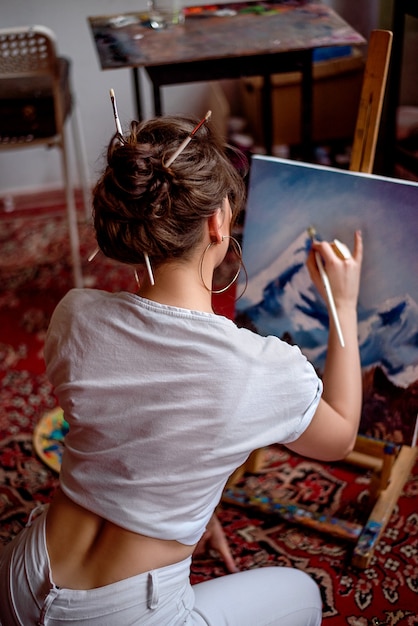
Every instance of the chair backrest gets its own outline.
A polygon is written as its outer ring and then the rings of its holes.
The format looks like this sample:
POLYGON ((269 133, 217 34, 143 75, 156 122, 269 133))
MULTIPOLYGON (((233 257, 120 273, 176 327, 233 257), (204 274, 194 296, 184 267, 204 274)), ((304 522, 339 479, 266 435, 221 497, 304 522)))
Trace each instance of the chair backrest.
POLYGON ((35 26, 19 27, 4 29, 0 29, 0 78, 4 78, 11 77, 15 78, 24 77, 31 75, 36 75, 56 73, 57 58, 56 43, 54 33, 46 27, 34 25, 35 26))
POLYGON ((58 56, 55 35, 49 28, 37 25, 0 29, 0 145, 2 149, 19 147, 40 142, 47 143, 53 138, 54 143, 63 140, 63 131, 64 121, 71 108, 71 91, 69 83, 69 60, 58 56))

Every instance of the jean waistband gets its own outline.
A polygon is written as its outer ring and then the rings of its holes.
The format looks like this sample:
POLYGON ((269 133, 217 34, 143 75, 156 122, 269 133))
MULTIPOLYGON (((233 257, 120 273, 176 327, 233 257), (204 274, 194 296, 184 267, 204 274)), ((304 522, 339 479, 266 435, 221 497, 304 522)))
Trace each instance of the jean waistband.
POLYGON ((47 550, 45 533, 46 519, 46 511, 31 524, 27 531, 25 554, 25 561, 26 579, 34 596, 38 595, 37 601, 45 614, 49 611, 52 603, 54 618, 59 618, 60 614, 68 619, 68 612, 71 611, 71 619, 85 618, 88 613, 98 616, 103 606, 103 614, 107 615, 109 611, 109 598, 115 598, 115 611, 120 607, 136 606, 139 602, 149 609, 154 609, 158 606, 161 594, 168 594, 189 584, 191 557, 177 563, 133 576, 102 587, 86 590, 60 589, 53 582, 47 550), (49 580, 50 584, 49 594, 45 599, 45 584, 41 583, 49 580), (36 590, 42 591, 39 595, 36 590))

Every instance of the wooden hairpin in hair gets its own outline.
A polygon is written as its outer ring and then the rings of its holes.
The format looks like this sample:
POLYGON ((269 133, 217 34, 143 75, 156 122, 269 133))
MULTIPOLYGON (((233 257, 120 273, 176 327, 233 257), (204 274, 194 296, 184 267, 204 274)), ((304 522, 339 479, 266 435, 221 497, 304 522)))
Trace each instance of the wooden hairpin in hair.
POLYGON ((167 161, 164 166, 168 168, 174 161, 183 151, 196 133, 201 127, 204 123, 208 121, 211 116, 212 112, 209 110, 206 114, 194 128, 173 154, 167 161))
MULTIPOLYGON (((117 109, 115 93, 113 89, 110 89, 110 96, 114 115, 115 123, 118 134, 122 137, 122 129, 117 109)), ((144 251, 145 266, 146 264, 147 271, 151 285, 155 285, 155 281, 148 253, 144 251)))

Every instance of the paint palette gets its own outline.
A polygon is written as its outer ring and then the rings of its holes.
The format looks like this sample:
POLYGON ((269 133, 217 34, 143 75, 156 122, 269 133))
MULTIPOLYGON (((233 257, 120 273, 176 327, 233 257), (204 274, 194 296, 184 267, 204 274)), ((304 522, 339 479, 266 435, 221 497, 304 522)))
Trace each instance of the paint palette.
POLYGON ((69 426, 64 417, 63 411, 60 407, 56 407, 55 409, 45 414, 40 420, 35 428, 33 439, 34 448, 40 459, 49 467, 58 473, 60 471, 64 446, 64 440, 69 428, 69 426))

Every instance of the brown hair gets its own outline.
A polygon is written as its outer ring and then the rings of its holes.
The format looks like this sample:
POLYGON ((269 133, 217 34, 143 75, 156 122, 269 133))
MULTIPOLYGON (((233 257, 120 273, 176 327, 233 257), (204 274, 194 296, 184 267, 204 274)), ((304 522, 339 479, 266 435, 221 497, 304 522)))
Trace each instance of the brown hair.
POLYGON ((115 135, 110 142, 107 153, 107 165, 93 192, 93 208, 94 224, 99 247, 109 257, 126 263, 139 264, 144 263, 144 253, 148 253, 155 267, 167 260, 185 258, 202 239, 204 220, 222 206, 223 199, 228 196, 232 209, 234 222, 243 206, 245 190, 243 179, 229 159, 225 147, 206 124, 202 126, 185 149, 167 169, 164 164, 197 124, 195 119, 183 117, 166 116, 139 123, 132 121, 129 135, 121 139, 120 135, 115 135))

